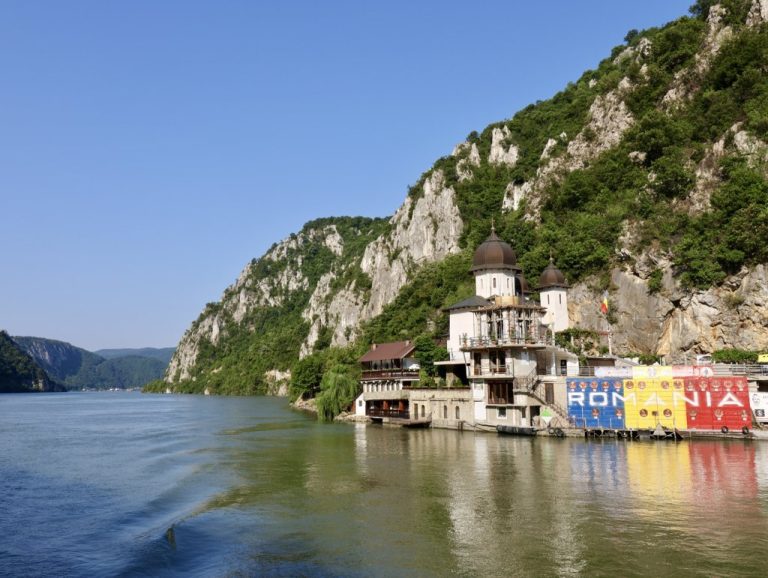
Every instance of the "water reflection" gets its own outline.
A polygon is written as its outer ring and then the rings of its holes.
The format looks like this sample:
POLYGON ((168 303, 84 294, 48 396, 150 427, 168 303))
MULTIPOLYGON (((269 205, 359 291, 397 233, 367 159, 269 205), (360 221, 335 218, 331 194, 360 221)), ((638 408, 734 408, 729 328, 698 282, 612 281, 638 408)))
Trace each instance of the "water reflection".
POLYGON ((748 442, 708 442, 654 443, 569 439, 532 439, 439 430, 413 430, 357 425, 320 425, 302 418, 291 418, 284 428, 274 427, 275 419, 265 420, 267 425, 226 430, 224 453, 209 453, 230 474, 233 483, 177 528, 175 556, 184 557, 192 537, 199 542, 227 537, 238 543, 230 571, 247 575, 422 576, 599 576, 695 575, 702 576, 762 575, 762 560, 767 547, 768 447, 748 442))

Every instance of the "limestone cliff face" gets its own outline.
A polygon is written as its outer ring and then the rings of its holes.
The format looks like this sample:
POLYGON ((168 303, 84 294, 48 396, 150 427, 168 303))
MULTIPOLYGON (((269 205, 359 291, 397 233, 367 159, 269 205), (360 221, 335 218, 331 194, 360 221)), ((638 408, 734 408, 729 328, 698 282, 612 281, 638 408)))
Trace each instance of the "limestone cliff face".
POLYGON ((331 285, 333 273, 322 278, 315 289, 303 317, 313 322, 310 332, 302 348, 303 355, 311 352, 324 326, 332 329, 332 345, 347 345, 355 336, 359 323, 374 317, 395 298, 415 270, 423 264, 440 260, 452 253, 458 252, 463 223, 455 199, 455 190, 446 186, 443 173, 436 169, 424 181, 419 198, 409 196, 390 221, 391 230, 367 246, 359 264, 360 269, 371 278, 371 286, 366 299, 354 283, 333 292, 331 285))
MULTIPOLYGON (((543 193, 546 187, 561 180, 564 175, 571 171, 583 168, 605 151, 617 145, 625 133, 634 123, 634 119, 626 104, 624 99, 636 86, 625 76, 614 90, 596 96, 590 107, 586 125, 572 140, 568 141, 568 135, 562 132, 557 139, 550 138, 541 153, 541 163, 538 168, 534 179, 520 183, 508 183, 502 205, 504 211, 517 210, 522 200, 526 198, 529 217, 534 220, 538 218, 543 193), (551 154, 558 141, 565 143, 565 150, 560 154, 551 154)), ((649 44, 640 54, 646 53, 651 49, 649 44)))
POLYGON ((364 317, 369 318, 380 313, 384 305, 392 301, 415 267, 424 263, 439 260, 459 250, 459 239, 464 225, 455 201, 455 193, 452 187, 446 187, 443 173, 437 169, 424 182, 422 195, 415 202, 410 196, 392 218, 393 232, 389 235, 381 237, 367 248, 360 267, 370 275, 373 283, 370 297, 364 309, 364 317))
POLYGON ((193 379, 202 346, 218 346, 231 335, 235 326, 242 328, 254 311, 272 308, 277 309, 306 295, 301 312, 308 329, 297 356, 305 356, 314 350, 322 336, 330 337, 330 344, 344 346, 356 337, 360 323, 379 314, 421 265, 439 260, 458 251, 463 223, 457 207, 453 188, 446 185, 443 173, 435 169, 423 180, 419 196, 409 196, 391 219, 384 233, 372 239, 359 255, 346 254, 344 240, 335 225, 306 229, 274 246, 262 258, 249 263, 232 286, 226 289, 219 303, 209 305, 181 339, 164 378, 171 383, 193 379), (328 250, 327 265, 318 279, 312 279, 305 271, 308 250, 317 251, 318 246, 328 250), (352 274, 356 269, 361 273, 356 276, 352 274))
POLYGON ((245 267, 234 284, 227 288, 219 304, 209 304, 200 316, 184 334, 166 372, 166 381, 175 382, 192 379, 192 369, 197 361, 202 340, 217 345, 230 324, 241 324, 249 312, 259 308, 277 307, 293 294, 308 288, 309 281, 302 271, 303 251, 307 246, 319 244, 326 247, 335 255, 339 255, 343 248, 343 241, 334 225, 317 229, 312 229, 292 236, 275 245, 259 260, 253 260, 245 267))
POLYGON ((739 348, 749 350, 768 350, 768 267, 760 265, 751 270, 746 269, 726 280, 723 285, 703 291, 684 291, 674 282, 669 267, 663 267, 663 288, 656 293, 649 292, 648 280, 633 268, 617 268, 612 271, 610 297, 612 325, 600 312, 601 292, 591 288, 589 282, 576 284, 569 293, 569 311, 573 323, 579 327, 605 333, 611 330, 615 351, 653 353, 666 356, 676 362, 682 362, 693 354, 728 348, 739 348))

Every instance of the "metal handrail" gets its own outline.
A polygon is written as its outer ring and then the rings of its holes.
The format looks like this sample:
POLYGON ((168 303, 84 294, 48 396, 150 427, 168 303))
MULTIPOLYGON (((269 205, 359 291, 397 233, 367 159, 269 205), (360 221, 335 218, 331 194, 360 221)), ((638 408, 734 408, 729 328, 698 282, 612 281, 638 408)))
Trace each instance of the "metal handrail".
POLYGON ((413 369, 382 369, 378 370, 362 370, 362 379, 393 378, 414 378, 419 376, 419 370, 413 369))
MULTIPOLYGON (((740 375, 748 376, 753 375, 768 375, 768 364, 732 364, 718 363, 710 365, 693 366, 701 369, 707 367, 711 367, 713 375, 718 377, 740 375)), ((595 375, 596 366, 580 366, 578 376, 583 377, 591 377, 595 375)))
POLYGON ((472 337, 462 337, 461 344, 461 348, 472 348, 496 346, 515 345, 544 345, 547 343, 539 337, 534 336, 520 337, 503 336, 498 338, 482 337, 478 338, 472 337))

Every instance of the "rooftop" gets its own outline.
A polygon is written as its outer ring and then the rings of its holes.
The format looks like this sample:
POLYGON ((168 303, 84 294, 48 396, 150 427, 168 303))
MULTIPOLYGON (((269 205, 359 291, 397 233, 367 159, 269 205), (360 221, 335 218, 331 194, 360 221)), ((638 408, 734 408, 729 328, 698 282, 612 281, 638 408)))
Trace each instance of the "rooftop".
POLYGON ((362 356, 358 361, 362 363, 367 362, 397 359, 402 359, 409 356, 414 351, 415 347, 411 340, 402 341, 377 344, 372 344, 371 349, 362 356))

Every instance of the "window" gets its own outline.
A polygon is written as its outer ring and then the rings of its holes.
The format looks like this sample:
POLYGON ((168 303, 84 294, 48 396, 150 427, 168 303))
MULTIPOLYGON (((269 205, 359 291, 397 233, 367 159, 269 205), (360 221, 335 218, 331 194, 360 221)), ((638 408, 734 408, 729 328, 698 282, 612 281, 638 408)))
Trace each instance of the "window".
POLYGON ((414 404, 414 417, 417 418, 419 417, 419 408, 418 404, 414 404))
POLYGON ((448 410, 447 405, 444 405, 443 408, 443 418, 446 419, 448 418, 448 410))
POLYGON ((506 408, 497 408, 497 415, 498 419, 506 419, 507 415, 507 411, 506 408))
POLYGON ((425 417, 425 407, 423 404, 421 407, 421 416, 422 418, 425 417))
POLYGON ((493 277, 492 282, 492 286, 495 290, 496 286, 496 279, 497 278, 493 277))
POLYGON ((455 408, 455 418, 456 420, 460 420, 460 407, 457 405, 455 408))
POLYGON ((562 304, 562 294, 560 294, 559 297, 559 304, 562 304))
POLYGON ((549 306, 550 302, 550 298, 548 294, 547 296, 547 303, 549 306))

